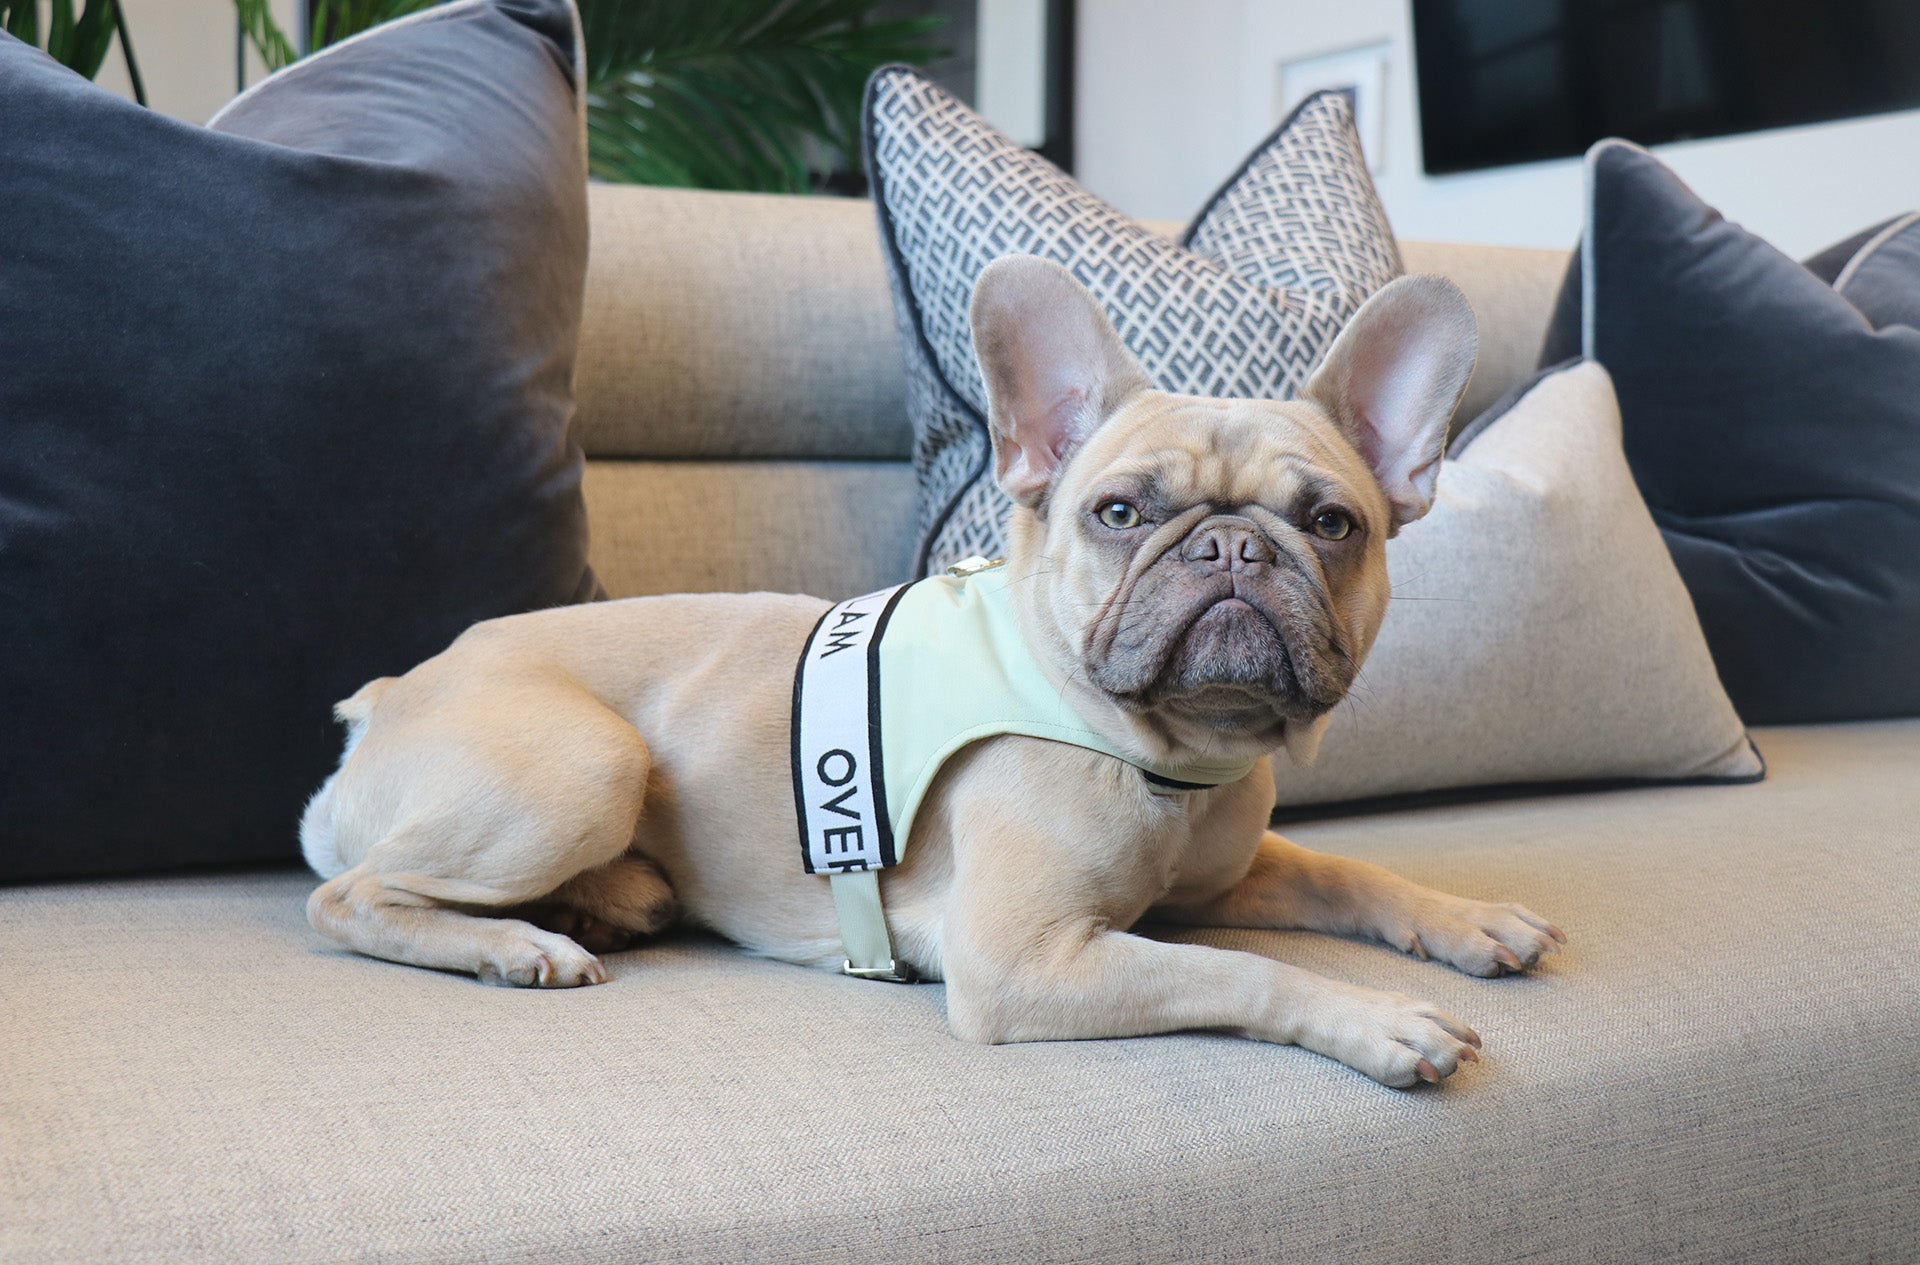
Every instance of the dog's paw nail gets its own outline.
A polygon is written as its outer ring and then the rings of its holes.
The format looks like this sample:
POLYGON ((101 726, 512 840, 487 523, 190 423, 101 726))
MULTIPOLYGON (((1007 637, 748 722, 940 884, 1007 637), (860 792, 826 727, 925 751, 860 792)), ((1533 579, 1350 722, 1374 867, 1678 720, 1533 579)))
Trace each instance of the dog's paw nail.
POLYGON ((1461 1048, 1458 1055, 1459 1059, 1463 1062, 1477 1063, 1481 1059, 1478 1050, 1472 1045, 1466 1045, 1461 1048))
POLYGON ((1440 1075, 1434 1066, 1424 1058, 1417 1061, 1415 1069, 1420 1079, 1428 1083, 1439 1083, 1440 1075))
POLYGON ((1430 956, 1424 944, 1419 936, 1416 934, 1412 937, 1411 942, 1406 951, 1424 961, 1430 960, 1430 956))
POLYGON ((1521 967, 1521 962, 1510 949, 1503 945, 1496 945, 1493 954, 1494 959, 1502 965, 1514 971, 1519 971, 1521 967))

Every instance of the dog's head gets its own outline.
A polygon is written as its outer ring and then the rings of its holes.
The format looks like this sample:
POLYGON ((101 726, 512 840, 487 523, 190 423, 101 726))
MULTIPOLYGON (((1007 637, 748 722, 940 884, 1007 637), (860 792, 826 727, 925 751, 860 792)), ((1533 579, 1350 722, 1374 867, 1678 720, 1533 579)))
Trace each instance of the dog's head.
POLYGON ((1462 294, 1444 278, 1417 276, 1394 280, 1362 305, 1296 402, 1206 399, 1154 391, 1095 300, 1059 265, 1027 255, 991 263, 975 285, 971 313, 975 349, 987 383, 997 480, 1014 502, 1009 561, 1029 638, 1073 678, 1168 745, 1237 755, 1285 747, 1298 759, 1311 759, 1328 712, 1344 697, 1373 641, 1388 604, 1385 540, 1430 508, 1448 421, 1475 363, 1474 319, 1462 294))

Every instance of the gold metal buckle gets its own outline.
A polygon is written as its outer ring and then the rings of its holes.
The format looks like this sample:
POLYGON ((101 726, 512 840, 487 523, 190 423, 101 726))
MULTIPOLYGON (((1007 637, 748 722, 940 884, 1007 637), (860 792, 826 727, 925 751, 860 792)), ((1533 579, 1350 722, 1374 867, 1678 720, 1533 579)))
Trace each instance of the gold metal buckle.
POLYGON ((843 960, 842 973, 856 978, 909 984, 918 982, 918 975, 910 965, 890 958, 884 967, 855 967, 850 960, 843 960))
POLYGON ((1005 565, 1005 559, 988 559, 979 555, 973 555, 947 567, 947 575, 963 579, 1005 565))

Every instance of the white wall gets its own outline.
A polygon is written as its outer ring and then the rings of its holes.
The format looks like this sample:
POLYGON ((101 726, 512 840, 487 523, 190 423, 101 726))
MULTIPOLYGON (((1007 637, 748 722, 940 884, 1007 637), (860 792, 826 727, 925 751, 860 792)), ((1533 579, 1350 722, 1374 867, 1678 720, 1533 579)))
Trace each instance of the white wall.
MULTIPOLYGON (((1565 247, 1578 235, 1582 180, 1579 159, 1429 178, 1421 169, 1408 4, 1401 0, 1082 0, 1077 10, 1076 169, 1082 182, 1129 214, 1146 219, 1187 219, 1281 116, 1275 96, 1280 61, 1382 42, 1390 46, 1385 88, 1384 142, 1374 176, 1395 229, 1402 237, 1565 247)), ((1920 207, 1920 110, 1866 119, 1661 146, 1655 151, 1707 201, 1795 256, 1804 256, 1883 218, 1920 207)))
MULTIPOLYGON (((232 0, 121 0, 150 105, 160 112, 194 123, 203 123, 236 93, 235 12, 232 0)), ((96 82, 123 96, 133 96, 117 39, 96 82)), ((299 0, 274 0, 270 7, 276 20, 297 46, 296 21, 299 0)), ((258 56, 249 47, 247 59, 248 83, 264 74, 258 56)))

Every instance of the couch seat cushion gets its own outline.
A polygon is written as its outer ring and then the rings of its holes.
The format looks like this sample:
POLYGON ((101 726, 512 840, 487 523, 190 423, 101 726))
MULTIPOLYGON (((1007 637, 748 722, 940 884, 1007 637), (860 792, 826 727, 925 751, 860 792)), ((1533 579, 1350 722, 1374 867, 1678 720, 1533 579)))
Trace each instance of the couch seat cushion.
POLYGON ((1309 934, 1188 933, 1359 982, 1423 995, 1462 1016, 1486 1037, 1485 1061, 1435 1090, 1391 1091, 1309 1053, 1210 1034, 982 1049, 947 1035, 940 988, 879 985, 762 961, 696 938, 613 956, 611 985, 568 992, 521 992, 335 952, 302 919, 309 878, 290 871, 0 891, 0 1009, 10 1020, 0 1064, 0 1261, 717 1261, 1630 1261, 1901 1260, 1920 1239, 1919 1105, 1907 1061, 1920 1038, 1914 909, 1920 901, 1920 721, 1761 731, 1774 776, 1757 786, 1665 788, 1359 818, 1295 830, 1305 845, 1353 853, 1462 894, 1518 900, 1563 924, 1572 943, 1537 976, 1482 982, 1369 945, 1309 934))

